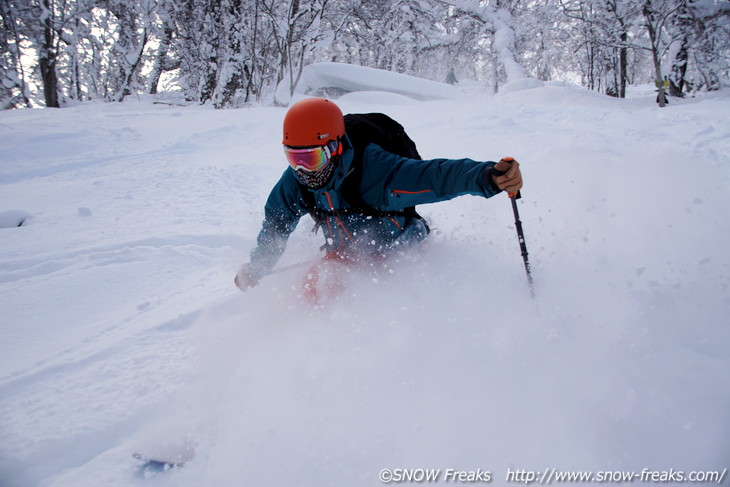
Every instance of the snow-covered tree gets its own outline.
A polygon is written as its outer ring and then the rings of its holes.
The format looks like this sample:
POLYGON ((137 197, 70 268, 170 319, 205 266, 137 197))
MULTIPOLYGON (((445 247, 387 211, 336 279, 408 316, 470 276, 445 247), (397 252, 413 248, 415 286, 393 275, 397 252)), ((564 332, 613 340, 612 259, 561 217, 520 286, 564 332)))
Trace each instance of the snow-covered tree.
POLYGON ((723 80, 727 80, 730 67, 730 3, 726 2, 721 3, 698 0, 679 0, 677 8, 667 24, 667 28, 673 41, 668 62, 671 63, 669 78, 669 88, 671 96, 684 96, 687 90, 696 89, 716 90, 722 86, 723 80))
POLYGON ((332 33, 324 28, 323 17, 329 5, 329 0, 314 0, 302 2, 301 0, 288 0, 284 2, 271 0, 260 0, 260 4, 268 25, 272 27, 272 38, 278 57, 276 65, 277 72, 276 83, 279 88, 277 95, 277 102, 287 102, 293 91, 300 77, 305 64, 317 60, 316 54, 325 45, 332 41, 332 33))
MULTIPOLYGON (((125 0, 106 0, 105 8, 114 16, 116 28, 113 36, 115 40, 112 50, 112 55, 108 60, 111 70, 109 74, 110 88, 109 92, 111 100, 122 101, 131 91, 142 63, 144 51, 149 38, 151 6, 155 5, 148 1, 136 2, 129 2, 125 0)), ((137 85, 137 91, 143 89, 144 84, 137 85)))
POLYGON ((22 54, 20 47, 22 40, 17 19, 16 7, 8 0, 0 0, 0 109, 14 108, 22 106, 30 107, 30 97, 26 79, 25 69, 21 61, 22 54))
POLYGON ((253 101, 287 103, 306 64, 323 61, 347 62, 443 81, 449 68, 498 90, 504 83, 526 77, 544 79, 578 78, 589 88, 622 98, 629 83, 648 83, 669 77, 669 90, 674 97, 698 90, 715 90, 730 83, 730 7, 727 1, 707 0, 4 0, 2 0, 0 0, 0 107, 61 106, 67 101, 91 99, 122 100, 128 93, 156 93, 164 74, 191 100, 221 108, 253 101))
POLYGON ((151 36, 157 39, 157 47, 154 52, 151 70, 147 80, 147 92, 151 94, 157 93, 161 77, 164 73, 179 69, 181 63, 179 59, 174 57, 173 53, 174 45, 173 41, 177 33, 174 15, 174 0, 160 0, 157 9, 153 12, 157 20, 151 23, 153 28, 151 36))
POLYGON ((605 92, 613 96, 624 97, 629 77, 629 57, 638 47, 632 42, 641 10, 641 5, 634 0, 559 0, 564 15, 572 21, 571 27, 576 34, 574 38, 575 42, 576 57, 584 83, 590 88, 605 92))

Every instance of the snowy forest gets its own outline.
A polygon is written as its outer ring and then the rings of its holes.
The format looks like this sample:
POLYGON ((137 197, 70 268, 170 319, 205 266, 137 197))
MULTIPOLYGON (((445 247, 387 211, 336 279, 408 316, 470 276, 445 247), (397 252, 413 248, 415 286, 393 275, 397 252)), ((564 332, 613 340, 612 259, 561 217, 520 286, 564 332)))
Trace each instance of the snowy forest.
POLYGON ((305 65, 325 61, 348 63, 402 73, 442 82, 452 67, 460 78, 483 83, 486 92, 496 93, 504 83, 521 78, 569 81, 611 96, 624 97, 628 85, 654 83, 663 89, 666 79, 670 96, 683 96, 700 91, 714 91, 728 84, 730 77, 730 2, 719 0, 207 0, 0 0, 0 80, 0 108, 57 107, 83 100, 121 101, 130 94, 180 91, 188 100, 218 108, 239 106, 249 103, 276 103, 275 92, 283 86, 292 91, 305 65))

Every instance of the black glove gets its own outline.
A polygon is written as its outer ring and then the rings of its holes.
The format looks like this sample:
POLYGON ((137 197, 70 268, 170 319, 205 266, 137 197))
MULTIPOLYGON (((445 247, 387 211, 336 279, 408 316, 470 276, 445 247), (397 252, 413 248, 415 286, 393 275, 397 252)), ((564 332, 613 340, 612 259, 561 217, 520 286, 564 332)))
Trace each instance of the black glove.
POLYGON ((234 283, 241 291, 245 292, 249 288, 255 287, 258 284, 261 277, 258 272, 255 271, 252 265, 249 263, 243 265, 238 272, 234 279, 234 283))
POLYGON ((504 157, 494 166, 485 171, 484 175, 485 183, 489 185, 493 188, 506 191, 511 195, 516 193, 521 189, 523 184, 521 172, 519 168, 519 164, 513 157, 504 157))

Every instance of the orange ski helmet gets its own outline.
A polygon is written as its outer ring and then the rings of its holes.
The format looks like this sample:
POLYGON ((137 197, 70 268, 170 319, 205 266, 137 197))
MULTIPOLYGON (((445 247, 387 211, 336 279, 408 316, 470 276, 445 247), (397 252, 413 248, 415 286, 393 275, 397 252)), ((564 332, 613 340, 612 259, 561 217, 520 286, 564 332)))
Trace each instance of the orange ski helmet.
POLYGON ((344 136, 345 132, 344 118, 341 110, 333 101, 322 98, 309 98, 300 101, 291 106, 285 116, 283 124, 283 144, 297 147, 322 146, 331 140, 336 140, 344 136))

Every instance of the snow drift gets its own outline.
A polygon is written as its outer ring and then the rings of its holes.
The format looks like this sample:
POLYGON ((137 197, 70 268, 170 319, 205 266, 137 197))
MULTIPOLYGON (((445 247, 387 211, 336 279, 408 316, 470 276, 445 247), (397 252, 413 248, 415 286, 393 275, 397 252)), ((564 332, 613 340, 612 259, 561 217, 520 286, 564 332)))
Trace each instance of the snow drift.
POLYGON ((360 66, 328 62, 308 65, 303 70, 302 75, 295 89, 296 94, 308 96, 323 96, 331 98, 337 98, 348 93, 366 91, 377 91, 397 94, 421 101, 426 100, 449 99, 455 98, 460 92, 451 85, 388 71, 360 66))

